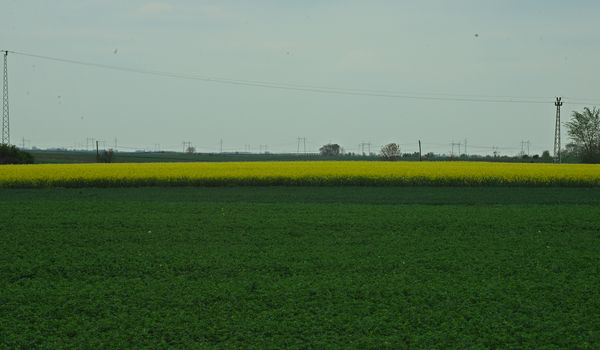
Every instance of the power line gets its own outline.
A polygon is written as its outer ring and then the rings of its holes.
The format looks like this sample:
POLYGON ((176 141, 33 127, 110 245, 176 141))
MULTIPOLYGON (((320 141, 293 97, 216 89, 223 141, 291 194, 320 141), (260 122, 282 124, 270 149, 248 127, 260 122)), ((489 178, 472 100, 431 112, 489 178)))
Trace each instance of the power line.
POLYGON ((394 98, 420 100, 484 103, 504 103, 527 104, 545 104, 550 102, 544 97, 537 97, 527 98, 510 96, 473 95, 447 94, 433 94, 403 93, 381 90, 351 89, 345 88, 295 84, 276 82, 249 80, 232 79, 215 77, 209 77, 192 74, 184 74, 171 72, 150 70, 117 66, 55 57, 14 51, 5 51, 18 55, 59 62, 112 70, 179 79, 194 80, 206 82, 252 87, 297 91, 325 94, 394 98))

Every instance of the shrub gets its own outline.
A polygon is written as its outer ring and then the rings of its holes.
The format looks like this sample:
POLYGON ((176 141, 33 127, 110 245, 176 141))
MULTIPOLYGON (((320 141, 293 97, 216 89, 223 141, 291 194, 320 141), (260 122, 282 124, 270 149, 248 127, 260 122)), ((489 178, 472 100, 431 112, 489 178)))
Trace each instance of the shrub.
POLYGON ((29 164, 33 163, 34 159, 30 153, 23 151, 19 149, 14 145, 10 145, 2 144, 0 147, 0 164, 29 164))
POLYGON ((97 161, 99 162, 106 163, 110 163, 112 162, 114 157, 114 153, 112 149, 110 149, 108 150, 102 151, 99 155, 97 161))
POLYGON ((323 156, 336 156, 340 155, 340 153, 341 147, 337 144, 326 144, 319 149, 320 154, 323 156))

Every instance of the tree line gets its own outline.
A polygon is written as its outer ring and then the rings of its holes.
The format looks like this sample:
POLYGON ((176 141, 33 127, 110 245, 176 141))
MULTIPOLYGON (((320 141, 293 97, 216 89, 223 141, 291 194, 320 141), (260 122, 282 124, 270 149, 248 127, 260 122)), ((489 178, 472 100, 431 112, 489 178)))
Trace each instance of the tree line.
MULTIPOLYGON (((567 132, 572 142, 568 143, 564 149, 560 150, 562 158, 568 162, 600 163, 600 109, 595 107, 591 109, 586 107, 582 112, 573 111, 571 118, 565 125, 567 128, 567 132)), ((388 143, 379 150, 378 156, 385 160, 398 160, 402 158, 437 159, 446 157, 429 153, 422 155, 418 152, 411 154, 402 154, 399 144, 394 143, 388 143)), ((345 154, 342 147, 338 144, 326 144, 319 149, 319 153, 323 156, 330 157, 340 156, 345 154)), ((553 160, 549 151, 544 151, 541 156, 535 155, 531 157, 528 155, 521 155, 520 158, 527 161, 542 161, 548 162, 553 160)), ((468 156, 463 154, 456 157, 465 160, 476 158, 490 158, 479 156, 468 156)), ((514 159, 516 157, 499 157, 502 158, 510 158, 514 159)))

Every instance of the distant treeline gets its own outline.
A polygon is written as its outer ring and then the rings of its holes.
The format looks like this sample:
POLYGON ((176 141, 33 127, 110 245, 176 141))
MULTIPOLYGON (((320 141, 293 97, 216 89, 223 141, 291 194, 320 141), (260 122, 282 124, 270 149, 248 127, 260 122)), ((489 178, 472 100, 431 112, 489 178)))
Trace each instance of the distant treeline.
MULTIPOLYGON (((379 161, 383 159, 378 153, 373 153, 364 155, 350 152, 336 155, 324 155, 317 153, 252 153, 240 152, 218 153, 194 153, 172 152, 165 151, 161 152, 124 152, 114 151, 111 161, 116 163, 131 162, 218 162, 245 161, 287 161, 310 160, 364 160, 379 161)), ((422 161, 446 161, 451 160, 474 161, 521 162, 544 163, 550 163, 554 161, 547 151, 542 155, 503 156, 481 155, 464 155, 451 157, 447 155, 437 154, 429 152, 421 156, 422 161)), ((95 151, 49 150, 31 150, 27 152, 32 154, 36 163, 90 163, 98 161, 95 151)), ((413 153, 403 153, 396 159, 400 161, 420 161, 419 152, 413 153)), ((578 163, 577 158, 563 154, 563 162, 578 163)))

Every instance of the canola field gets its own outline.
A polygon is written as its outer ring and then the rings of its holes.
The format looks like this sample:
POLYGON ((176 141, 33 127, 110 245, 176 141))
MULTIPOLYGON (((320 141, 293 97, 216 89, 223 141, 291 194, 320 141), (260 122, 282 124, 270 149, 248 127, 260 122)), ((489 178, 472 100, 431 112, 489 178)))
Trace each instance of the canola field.
POLYGON ((0 187, 7 188, 52 187, 112 187, 157 186, 305 185, 346 185, 391 186, 406 185, 451 186, 577 186, 589 187, 600 186, 600 165, 566 164, 495 163, 487 162, 387 162, 357 161, 296 161, 292 162, 245 162, 151 163, 91 164, 48 164, 3 166, 0 170, 0 187))

